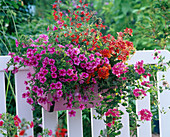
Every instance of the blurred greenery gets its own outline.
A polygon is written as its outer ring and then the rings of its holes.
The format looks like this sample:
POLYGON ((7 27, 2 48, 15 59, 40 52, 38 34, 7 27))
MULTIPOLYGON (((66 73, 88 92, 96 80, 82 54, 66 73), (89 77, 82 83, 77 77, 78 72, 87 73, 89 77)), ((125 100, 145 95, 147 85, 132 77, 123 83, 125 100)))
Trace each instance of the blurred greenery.
MULTIPOLYGON (((117 32, 123 31, 127 27, 133 29, 133 37, 131 38, 137 50, 160 49, 166 49, 170 50, 169 35, 170 17, 169 13, 170 11, 169 9, 170 1, 166 0, 102 0, 83 0, 89 3, 88 9, 97 12, 96 16, 102 18, 105 25, 107 26, 105 31, 103 31, 104 35, 109 33, 115 36, 117 32)), ((0 55, 7 55, 9 51, 16 51, 15 43, 15 39, 19 39, 21 36, 25 35, 34 37, 42 33, 46 33, 47 27, 55 22, 52 15, 53 10, 52 5, 56 0, 0 0, 0 55)), ((83 127, 88 129, 84 131, 84 136, 90 136, 92 130, 88 126, 90 123, 89 109, 83 111, 83 127)), ((76 0, 62 0, 60 9, 65 12, 69 9, 76 8, 76 0)), ((12 81, 6 85, 9 89, 9 91, 7 94, 7 104, 13 103, 13 106, 15 106, 15 98, 13 94, 12 90, 9 85, 11 84, 14 88, 13 82, 14 84, 14 78, 12 77, 12 81)), ((155 119, 157 119, 158 113, 156 104, 152 106, 154 114, 155 119)), ((66 124, 66 119, 65 112, 61 112, 58 116, 64 117, 63 126, 67 125, 66 124)), ((8 112, 15 113, 15 108, 10 106, 7 108, 8 112)), ((33 117, 40 117, 40 107, 37 112, 36 110, 33 117)), ((152 96, 157 96, 155 90, 152 96)), ((153 102, 154 98, 150 101, 153 102)), ((40 129, 37 129, 37 133, 40 129)), ((133 103, 130 104, 134 105, 133 103)))

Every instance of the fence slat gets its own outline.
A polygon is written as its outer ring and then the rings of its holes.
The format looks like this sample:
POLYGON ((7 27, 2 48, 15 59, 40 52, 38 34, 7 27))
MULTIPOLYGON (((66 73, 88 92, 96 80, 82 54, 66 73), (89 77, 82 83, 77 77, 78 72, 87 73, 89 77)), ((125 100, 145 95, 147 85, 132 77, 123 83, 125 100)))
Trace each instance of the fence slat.
POLYGON ((97 116, 98 114, 94 108, 91 108, 91 123, 92 133, 92 137, 98 137, 100 135, 100 131, 102 130, 106 130, 106 126, 103 120, 104 119, 98 120, 99 119, 94 119, 93 116, 97 116))
POLYGON ((53 130, 52 131, 54 135, 56 128, 57 130, 58 120, 58 112, 57 111, 51 112, 50 113, 46 111, 46 110, 42 108, 42 123, 43 129, 47 129, 46 128, 53 130))
POLYGON ((78 109, 74 110, 76 111, 76 116, 74 117, 70 117, 68 114, 69 111, 67 109, 67 123, 68 137, 83 137, 83 131, 82 116, 82 111, 78 109))
MULTIPOLYGON (((23 94, 26 90, 26 87, 24 83, 25 80, 27 80, 27 75, 28 71, 19 71, 19 72, 15 74, 15 84, 16 100, 16 112, 17 114, 21 119, 24 118, 28 121, 33 121, 33 116, 31 108, 31 104, 30 106, 26 101, 27 100, 22 98, 22 92, 23 94)), ((27 130, 27 132, 28 136, 33 135, 33 128, 31 128, 27 130)))
MULTIPOLYGON (((143 123, 138 121, 137 124, 138 124, 141 126, 137 128, 137 133, 138 137, 150 137, 152 136, 151 129, 151 121, 146 121, 143 123)), ((148 92, 147 95, 144 99, 140 100, 136 100, 136 112, 138 115, 138 112, 142 109, 146 109, 150 110, 150 95, 148 92)))
MULTIPOLYGON (((165 89, 162 93, 158 92, 158 99, 160 103, 160 106, 159 106, 162 111, 162 108, 164 108, 164 111, 167 113, 165 114, 164 114, 159 111, 159 121, 160 133, 160 137, 169 137, 170 135, 170 111, 168 107, 170 107, 170 91, 166 90, 165 89)), ((158 72, 158 78, 159 84, 158 82, 158 87, 163 85, 161 80, 160 82, 160 79, 162 79, 162 76, 165 75, 165 79, 170 85, 170 69, 168 70, 166 71, 168 72, 158 72)))
POLYGON ((123 111, 124 115, 122 117, 121 121, 123 125, 123 126, 120 131, 121 131, 121 135, 118 136, 120 137, 130 137, 130 130, 129 125, 130 127, 129 122, 129 114, 130 113, 126 112, 126 108, 124 106, 120 105, 119 110, 123 111))
POLYGON ((0 72, 0 113, 5 113, 6 111, 6 103, 5 90, 5 81, 4 72, 0 72))

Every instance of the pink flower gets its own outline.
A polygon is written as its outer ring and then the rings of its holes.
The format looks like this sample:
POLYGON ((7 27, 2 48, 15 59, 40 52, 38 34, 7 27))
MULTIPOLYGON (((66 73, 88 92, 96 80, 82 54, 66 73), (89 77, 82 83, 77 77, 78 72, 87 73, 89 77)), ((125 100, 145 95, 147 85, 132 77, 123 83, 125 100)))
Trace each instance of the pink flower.
POLYGON ((121 74, 128 72, 128 67, 123 63, 119 63, 115 64, 112 68, 112 73, 116 75, 118 77, 120 77, 121 74))
POLYGON ((126 77, 122 77, 122 80, 126 80, 127 78, 126 77))
POLYGON ((53 135, 52 134, 52 130, 49 130, 48 133, 49 136, 53 135))
POLYGON ((51 66, 51 72, 56 72, 57 70, 58 69, 54 66, 51 66))
POLYGON ((143 67, 143 60, 136 62, 135 66, 134 67, 135 71, 139 74, 141 74, 145 72, 145 69, 143 67))
POLYGON ((57 93, 57 94, 60 98, 63 94, 62 90, 58 90, 57 93))
POLYGON ((51 90, 56 89, 56 83, 52 83, 50 84, 51 90))
POLYGON ((47 31, 49 31, 49 25, 47 28, 47 31))
POLYGON ((83 60, 84 62, 85 56, 84 54, 80 54, 79 57, 79 58, 82 62, 83 60))
POLYGON ((73 54, 78 55, 80 52, 81 51, 77 48, 74 48, 73 50, 73 54))
POLYGON ((3 123, 5 122, 1 121, 0 122, 0 126, 3 126, 3 123))
POLYGON ((86 109, 85 108, 84 104, 80 104, 79 109, 80 107, 80 110, 86 109))
POLYGON ((42 77, 41 79, 40 77, 40 82, 44 84, 46 81, 47 80, 46 77, 42 77))
POLYGON ((58 81, 56 84, 56 89, 62 89, 62 83, 58 81))
POLYGON ((49 59, 48 63, 49 61, 49 65, 54 65, 55 61, 54 59, 49 59))
POLYGON ((71 109, 72 108, 72 104, 70 103, 68 103, 66 108, 71 109))
POLYGON ((110 123, 105 124, 109 127, 111 127, 112 124, 110 123))
POLYGON ((53 95, 53 101, 57 101, 58 103, 59 99, 58 95, 53 95))
POLYGON ((94 59, 94 54, 91 54, 89 57, 90 61, 93 61, 94 59))
POLYGON ((53 28, 53 31, 58 30, 58 29, 55 25, 53 28))
POLYGON ((29 105, 33 104, 33 99, 31 98, 27 98, 27 103, 31 104, 29 105))
POLYGON ((66 74, 66 70, 65 69, 61 69, 60 71, 59 69, 59 76, 65 76, 66 74))
POLYGON ((146 109, 142 109, 142 110, 138 112, 138 115, 141 115, 141 120, 143 120, 150 121, 152 116, 153 116, 151 112, 150 111, 146 109))
POLYGON ((32 122, 31 120, 30 127, 31 128, 35 127, 34 126, 33 120, 32 122))
POLYGON ((19 43, 16 38, 15 43, 17 48, 19 44, 19 43))
POLYGON ((80 62, 79 58, 74 58, 73 60, 75 65, 79 65, 80 63, 80 62))
POLYGON ((92 78, 93 83, 96 84, 98 82, 94 79, 96 78, 92 78))
POLYGON ((14 59, 14 62, 19 63, 20 61, 20 57, 18 56, 16 56, 12 59, 14 59))
POLYGON ((2 118, 2 114, 0 114, 0 120, 2 118))
POLYGON ((70 76, 74 75, 73 74, 73 69, 68 69, 67 71, 67 75, 70 76))
POLYGON ((71 117, 75 117, 76 113, 76 111, 72 110, 70 111, 69 112, 69 116, 71 117))
POLYGON ((154 52, 155 53, 151 55, 155 57, 153 58, 155 61, 156 57, 158 60, 159 56, 159 53, 161 53, 161 51, 157 51, 155 48, 154 52))
POLYGON ((148 87, 154 86, 152 84, 151 85, 149 81, 144 81, 140 83, 142 84, 141 85, 148 87))
POLYGON ((51 73, 51 77, 53 78, 57 78, 57 74, 55 73, 51 73))

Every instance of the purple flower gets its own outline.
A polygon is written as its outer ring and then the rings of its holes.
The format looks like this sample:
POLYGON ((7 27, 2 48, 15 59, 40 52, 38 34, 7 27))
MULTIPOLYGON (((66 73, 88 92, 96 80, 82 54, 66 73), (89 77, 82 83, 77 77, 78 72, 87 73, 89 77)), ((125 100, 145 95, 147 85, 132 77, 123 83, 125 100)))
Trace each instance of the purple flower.
POLYGON ((72 104, 70 103, 68 103, 66 108, 71 109, 72 108, 72 104))
POLYGON ((80 107, 80 110, 86 109, 85 108, 84 104, 80 104, 79 109, 80 107))
POLYGON ((87 96, 83 96, 82 99, 85 103, 86 102, 89 100, 87 96))
POLYGON ((20 61, 20 57, 18 56, 16 56, 12 59, 14 59, 14 62, 19 63, 20 61))

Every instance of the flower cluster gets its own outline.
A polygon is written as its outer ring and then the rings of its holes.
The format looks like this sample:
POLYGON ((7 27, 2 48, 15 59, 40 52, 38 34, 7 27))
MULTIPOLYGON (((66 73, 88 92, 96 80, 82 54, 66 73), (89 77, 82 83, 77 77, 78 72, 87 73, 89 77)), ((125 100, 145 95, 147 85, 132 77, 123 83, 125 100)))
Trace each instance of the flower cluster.
POLYGON ((145 109, 142 109, 142 110, 138 112, 138 116, 139 115, 142 117, 139 119, 143 120, 150 121, 152 116, 152 114, 149 110, 145 109))
MULTIPOLYGON (((103 117, 104 113, 109 120, 106 120, 107 126, 114 128, 116 119, 120 118, 122 114, 118 109, 119 103, 123 100, 127 102, 126 98, 132 95, 133 100, 141 95, 146 96, 147 91, 146 87, 151 87, 150 81, 142 81, 140 85, 136 81, 141 80, 145 77, 150 76, 149 72, 144 68, 143 61, 139 61, 133 66, 127 64, 126 62, 131 54, 135 50, 132 42, 127 40, 132 34, 132 29, 128 28, 124 29, 124 32, 118 32, 116 38, 110 34, 103 35, 101 31, 107 27, 102 24, 101 20, 95 17, 93 12, 88 11, 88 4, 84 4, 81 0, 74 10, 67 9, 69 10, 66 14, 60 11, 58 8, 59 3, 55 2, 53 6, 54 10, 53 15, 56 23, 48 26, 46 34, 42 34, 35 38, 24 39, 16 40, 16 46, 19 52, 21 50, 24 52, 9 53, 11 59, 6 70, 12 65, 14 66, 13 73, 17 73, 20 67, 29 67, 30 71, 27 75, 28 81, 23 82, 26 86, 25 93, 21 96, 34 108, 37 104, 54 106, 50 108, 55 108, 55 103, 64 101, 65 109, 69 109, 78 108, 82 110, 88 107, 88 104, 98 107, 98 111, 103 117), (96 99, 100 101, 100 103, 95 103, 96 99)), ((76 115, 76 111, 72 110, 68 112, 71 117, 76 115)))

